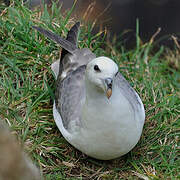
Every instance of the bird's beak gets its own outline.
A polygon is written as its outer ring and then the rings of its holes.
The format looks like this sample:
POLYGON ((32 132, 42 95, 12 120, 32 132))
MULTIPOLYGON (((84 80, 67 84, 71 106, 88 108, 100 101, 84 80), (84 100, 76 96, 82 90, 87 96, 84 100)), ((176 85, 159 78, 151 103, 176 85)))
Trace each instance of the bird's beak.
POLYGON ((111 97, 112 93, 112 85, 113 81, 112 78, 107 78, 105 79, 106 89, 106 95, 108 99, 111 97))

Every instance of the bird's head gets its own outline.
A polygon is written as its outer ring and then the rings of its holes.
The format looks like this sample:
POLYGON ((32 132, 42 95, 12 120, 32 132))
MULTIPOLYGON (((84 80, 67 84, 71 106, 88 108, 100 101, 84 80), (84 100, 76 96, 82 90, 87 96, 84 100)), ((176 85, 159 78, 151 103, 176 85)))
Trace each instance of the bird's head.
POLYGON ((106 94, 106 95, 108 99, 111 97, 112 93, 113 83, 114 79, 118 72, 118 67, 116 63, 112 60, 110 58, 104 57, 99 57, 94 59, 87 64, 86 71, 86 80, 92 85, 99 91, 106 94))

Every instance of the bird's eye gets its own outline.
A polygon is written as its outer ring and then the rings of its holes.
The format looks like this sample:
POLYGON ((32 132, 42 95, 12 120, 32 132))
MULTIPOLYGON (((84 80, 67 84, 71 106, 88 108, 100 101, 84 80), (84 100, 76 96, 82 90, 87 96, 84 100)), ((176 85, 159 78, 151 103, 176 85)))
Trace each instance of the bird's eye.
POLYGON ((118 71, 115 75, 115 78, 118 74, 118 71))
POLYGON ((99 65, 94 65, 94 70, 98 72, 100 72, 100 70, 98 66, 99 65))

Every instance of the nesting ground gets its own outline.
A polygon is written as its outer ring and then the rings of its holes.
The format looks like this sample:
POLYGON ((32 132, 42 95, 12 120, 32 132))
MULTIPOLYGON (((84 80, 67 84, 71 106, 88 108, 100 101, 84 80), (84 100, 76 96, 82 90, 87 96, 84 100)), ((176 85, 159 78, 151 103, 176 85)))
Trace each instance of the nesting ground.
POLYGON ((70 18, 71 10, 63 16, 54 3, 49 13, 45 7, 43 12, 36 11, 32 12, 19 4, 13 2, 10 7, 1 11, 0 20, 0 118, 7 123, 13 133, 24 146, 25 151, 30 155, 35 163, 43 171, 43 176, 47 179, 135 179, 180 179, 180 158, 177 154, 180 149, 179 139, 180 129, 180 50, 176 41, 174 50, 169 50, 163 47, 156 51, 153 51, 154 42, 150 41, 146 43, 141 42, 138 36, 138 27, 137 30, 137 43, 135 48, 129 52, 123 48, 116 48, 116 44, 112 45, 106 43, 100 34, 94 35, 91 34, 92 27, 87 25, 82 25, 79 37, 80 47, 89 47, 97 56, 104 55, 110 57, 119 65, 119 69, 140 95, 145 106, 146 112, 146 118, 144 130, 140 141, 132 151, 126 155, 118 159, 110 161, 100 161, 90 158, 78 151, 65 141, 58 130, 53 119, 52 110, 54 95, 55 78, 50 68, 51 63, 59 58, 59 54, 60 48, 54 43, 32 29, 32 25, 40 25, 55 32, 61 36, 65 37, 70 26, 74 25, 74 20, 70 18), (106 47, 103 51, 102 46, 106 47))

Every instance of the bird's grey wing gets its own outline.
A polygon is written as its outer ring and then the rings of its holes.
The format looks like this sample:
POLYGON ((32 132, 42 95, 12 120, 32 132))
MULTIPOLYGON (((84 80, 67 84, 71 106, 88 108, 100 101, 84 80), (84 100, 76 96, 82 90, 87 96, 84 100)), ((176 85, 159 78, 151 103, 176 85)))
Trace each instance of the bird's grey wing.
POLYGON ((119 72, 116 77, 115 79, 115 83, 116 83, 121 92, 127 100, 128 100, 132 107, 135 112, 141 110, 145 108, 142 107, 143 105, 140 98, 136 92, 130 85, 127 80, 123 77, 123 75, 119 72))
MULTIPOLYGON (((97 56, 93 53, 88 48, 78 49, 77 46, 77 39, 79 27, 80 23, 76 23, 69 31, 66 39, 64 39, 54 33, 39 27, 32 27, 37 30, 51 39, 59 44, 64 50, 61 52, 63 53, 60 60, 60 65, 57 79, 56 83, 55 98, 56 110, 60 113, 63 124, 66 129, 70 131, 72 123, 79 124, 80 122, 82 105, 85 100, 85 84, 84 80, 86 64, 97 56)), ((58 68, 52 67, 56 70, 58 68)))
POLYGON ((60 113, 62 119, 63 125, 68 131, 71 131, 71 126, 72 124, 79 125, 81 124, 81 114, 82 106, 85 100, 85 82, 84 80, 85 76, 85 72, 86 66, 84 65, 73 71, 65 78, 59 83, 57 83, 56 87, 56 91, 55 96, 56 96, 55 100, 56 106, 57 111, 60 113))
POLYGON ((79 49, 75 46, 77 45, 75 45, 69 41, 60 37, 60 36, 48 30, 46 30, 40 27, 34 26, 32 26, 32 27, 49 38, 55 42, 59 44, 60 44, 61 47, 65 49, 70 53, 73 54, 75 50, 79 49))
MULTIPOLYGON (((96 57, 95 54, 90 51, 90 49, 86 48, 80 49, 77 47, 77 43, 78 33, 80 24, 78 21, 69 31, 66 39, 64 39, 52 32, 48 30, 46 30, 40 27, 33 26, 34 30, 35 29, 46 36, 52 40, 56 42, 63 48, 60 61, 58 75, 58 79, 61 80, 65 78, 70 72, 75 70, 79 67, 83 65, 85 65, 91 60, 96 57)), ((54 67, 53 69, 55 69, 57 71, 57 68, 54 67)), ((55 72, 56 75, 58 73, 56 72, 55 72)))
POLYGON ((91 60, 96 57, 95 54, 90 51, 90 49, 86 48, 81 49, 77 48, 77 43, 79 28, 80 24, 78 21, 69 31, 67 35, 66 40, 67 41, 74 45, 77 49, 72 53, 69 53, 64 47, 61 54, 61 56, 59 70, 59 72, 58 79, 61 80, 65 78, 70 72, 75 70, 80 67, 80 66, 85 65, 91 60))
MULTIPOLYGON (((77 44, 78 39, 78 35, 80 24, 78 21, 69 31, 67 35, 66 40, 71 43, 75 46, 77 47, 76 51, 78 49, 77 44)), ((61 54, 60 62, 59 67, 59 76, 61 76, 63 71, 65 70, 65 67, 67 67, 67 64, 70 65, 74 63, 74 61, 72 61, 74 59, 71 59, 71 61, 70 62, 68 58, 65 58, 65 56, 69 54, 69 50, 68 52, 67 50, 63 48, 61 54)), ((76 54, 75 52, 71 54, 76 54)))

